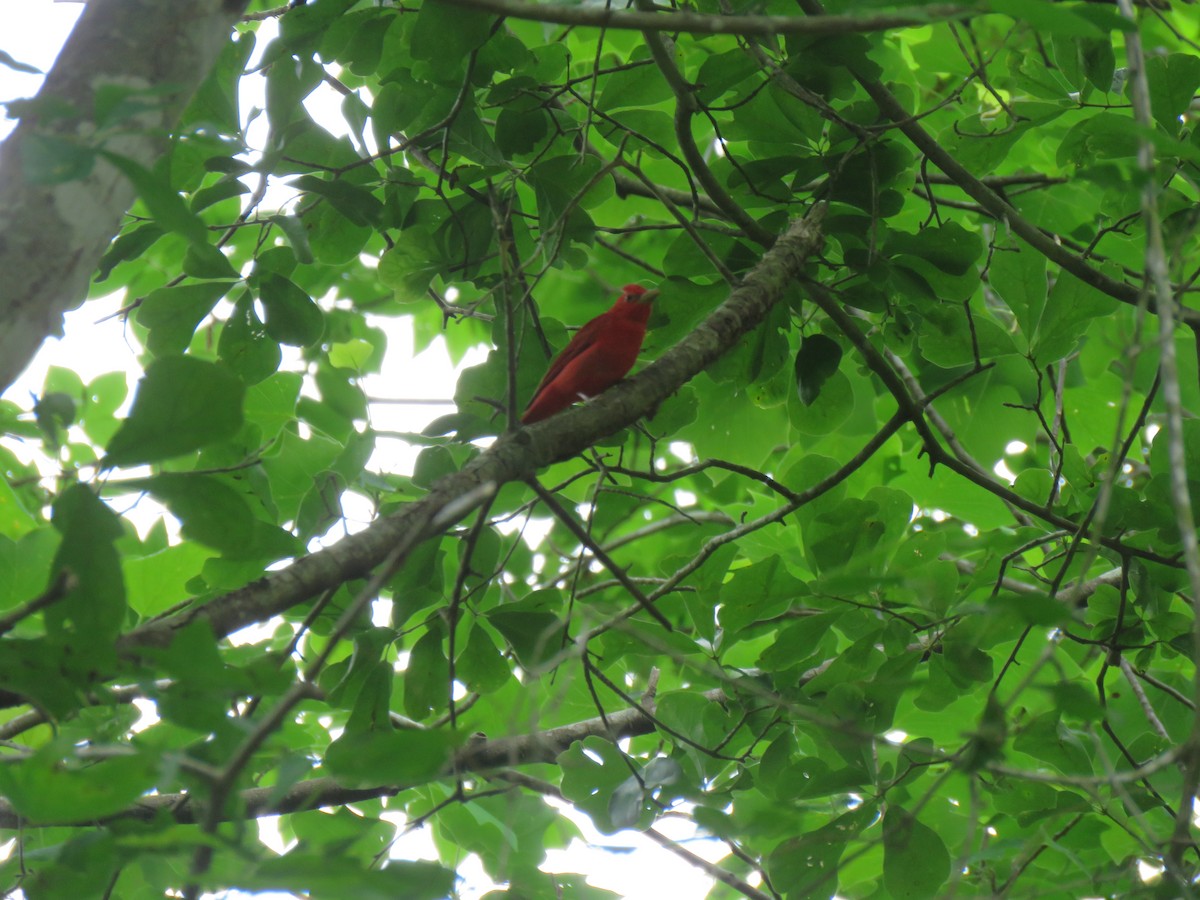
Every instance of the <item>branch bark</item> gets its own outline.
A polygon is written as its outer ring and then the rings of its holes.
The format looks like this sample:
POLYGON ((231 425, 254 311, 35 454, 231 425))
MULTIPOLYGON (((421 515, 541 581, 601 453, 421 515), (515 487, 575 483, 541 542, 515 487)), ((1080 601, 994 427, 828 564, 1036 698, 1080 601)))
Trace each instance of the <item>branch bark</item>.
POLYGON ((102 140, 103 149, 150 168, 165 148, 165 137, 214 63, 248 0, 197 0, 181 5, 148 0, 92 0, 87 6, 32 106, 0 149, 0 270, 5 273, 6 289, 0 299, 0 393, 9 387, 48 336, 62 334, 62 315, 85 298, 90 277, 136 195, 132 185, 117 169, 99 157, 88 175, 56 183, 32 183, 29 163, 43 160, 46 146, 74 146, 85 153, 100 146, 103 131, 113 132, 102 140), (147 109, 116 127, 96 120, 96 92, 116 87, 145 92, 147 109), (50 102, 73 110, 70 117, 48 116, 50 102))

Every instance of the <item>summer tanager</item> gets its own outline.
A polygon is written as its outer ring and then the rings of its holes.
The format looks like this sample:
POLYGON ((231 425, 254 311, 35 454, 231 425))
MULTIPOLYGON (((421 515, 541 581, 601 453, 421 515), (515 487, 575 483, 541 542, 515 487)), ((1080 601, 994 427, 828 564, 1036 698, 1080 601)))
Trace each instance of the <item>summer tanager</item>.
POLYGON ((530 424, 546 418, 564 409, 577 400, 596 396, 623 378, 635 363, 645 335, 647 321, 651 310, 650 303, 660 292, 632 284, 623 286, 621 295, 609 310, 585 324, 572 338, 565 348, 552 362, 521 419, 523 423, 530 424))

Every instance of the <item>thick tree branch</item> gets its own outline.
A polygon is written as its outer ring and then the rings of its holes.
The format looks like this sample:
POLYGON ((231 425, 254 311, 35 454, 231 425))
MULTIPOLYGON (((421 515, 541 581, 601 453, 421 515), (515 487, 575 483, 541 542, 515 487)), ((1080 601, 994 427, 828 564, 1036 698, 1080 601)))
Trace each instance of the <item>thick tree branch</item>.
POLYGON ((46 337, 62 333, 62 315, 85 297, 89 279, 135 197, 132 183, 101 157, 86 176, 58 182, 44 160, 55 147, 72 147, 81 154, 98 149, 131 159, 149 169, 162 154, 168 134, 229 38, 231 28, 247 4, 246 0, 200 0, 180 5, 148 0, 91 0, 34 102, 0 150, 0 267, 7 281, 0 302, 0 392, 8 388, 29 362, 46 337), (95 121, 95 93, 118 86, 144 98, 145 110, 120 123, 95 121), (67 119, 38 114, 45 108, 36 101, 66 105, 75 113, 67 119))

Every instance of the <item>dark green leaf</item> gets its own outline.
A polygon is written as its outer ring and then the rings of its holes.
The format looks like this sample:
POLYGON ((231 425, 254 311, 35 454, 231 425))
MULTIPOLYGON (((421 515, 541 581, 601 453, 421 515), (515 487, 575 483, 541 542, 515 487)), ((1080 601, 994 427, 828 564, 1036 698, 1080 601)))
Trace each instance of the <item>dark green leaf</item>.
POLYGON ((295 183, 298 188, 318 195, 324 198, 347 219, 355 225, 364 226, 372 225, 378 221, 382 208, 380 203, 370 191, 341 179, 323 179, 308 174, 297 179, 295 183))
POLYGON ((266 311, 265 331, 269 336, 280 343, 298 346, 309 346, 319 341, 324 331, 324 317, 321 310, 306 293, 290 280, 282 276, 269 272, 254 276, 252 282, 257 286, 260 298, 266 311))
POLYGON ((229 283, 186 284, 162 288, 144 297, 137 311, 138 322, 150 330, 147 346, 155 356, 182 354, 188 347, 197 326, 210 313, 217 302, 228 291, 229 283))
POLYGON ((406 713, 415 719, 422 720, 447 707, 451 688, 449 680, 449 666, 443 648, 444 635, 438 630, 430 630, 416 642, 411 652, 405 682, 404 702, 406 713))
POLYGON ((268 336, 265 326, 258 318, 248 296, 244 295, 237 303, 233 312, 222 330, 218 346, 218 352, 223 362, 247 384, 254 384, 275 372, 282 359, 279 343, 268 336))
POLYGON ((183 536, 219 550, 229 559, 277 559, 296 551, 296 543, 287 532, 256 517, 244 496, 227 483, 213 476, 197 475, 163 474, 143 481, 144 487, 164 504, 181 522, 183 536))
POLYGON ((80 651, 106 658, 112 654, 110 642, 123 625, 126 608, 125 590, 116 543, 124 535, 121 521, 95 494, 88 486, 77 484, 67 489, 57 500, 54 507, 54 526, 63 535, 51 569, 63 596, 47 609, 45 621, 48 634, 70 643, 80 651))
POLYGON ((134 752, 92 766, 75 760, 64 765, 62 756, 71 755, 69 748, 50 743, 22 762, 13 761, 0 768, 0 790, 18 812, 32 824, 84 824, 121 811, 153 785, 157 767, 153 755, 134 752))
POLYGON ((883 824, 884 858, 884 882, 892 896, 898 898, 923 898, 935 895, 950 873, 950 856, 943 840, 937 833, 899 806, 890 805, 884 817, 883 824))
POLYGON ((425 228, 416 227, 405 230, 398 239, 396 245, 387 251, 380 260, 378 273, 381 283, 394 291, 395 299, 401 302, 416 302, 427 298, 427 291, 433 279, 442 268, 442 255, 432 235, 425 228))
POLYGON ((189 209, 179 194, 158 176, 133 159, 105 151, 100 151, 101 155, 127 177, 137 191, 138 195, 158 224, 167 231, 178 233, 193 243, 202 244, 207 242, 208 232, 202 220, 189 209))
POLYGON ((99 263, 94 277, 97 282, 106 280, 113 268, 122 262, 137 259, 165 233, 157 224, 145 223, 123 234, 114 241, 99 263))
POLYGON ((229 437, 242 425, 243 383, 218 365, 190 357, 164 357, 150 364, 137 387, 130 414, 110 442, 105 460, 105 466, 125 466, 146 462, 152 462, 187 453, 229 437))
POLYGON ((907 253, 928 261, 941 270, 956 275, 961 275, 970 271, 981 255, 982 243, 978 234, 966 230, 956 223, 952 222, 940 227, 927 227, 914 234, 893 232, 887 246, 888 253, 907 253))
POLYGON ((1153 55, 1146 58, 1146 76, 1149 86, 1152 109, 1156 121, 1172 135, 1178 134, 1182 123, 1180 118, 1192 102, 1193 96, 1200 87, 1200 58, 1191 54, 1178 53, 1165 56, 1153 55))
POLYGON ((819 395, 823 384, 837 371, 842 355, 842 350, 839 344, 822 334, 813 334, 803 338, 795 359, 795 369, 796 385, 800 400, 809 407, 819 395))
POLYGON ((349 787, 371 787, 381 785, 407 786, 433 779, 446 769, 453 748, 452 735, 442 731, 422 731, 418 730, 392 731, 388 730, 345 735, 330 745, 325 755, 325 764, 338 782, 349 787))
POLYGON ((553 613, 530 611, 513 611, 503 609, 489 614, 488 620, 508 642, 523 667, 535 671, 561 650, 564 628, 562 623, 553 613))

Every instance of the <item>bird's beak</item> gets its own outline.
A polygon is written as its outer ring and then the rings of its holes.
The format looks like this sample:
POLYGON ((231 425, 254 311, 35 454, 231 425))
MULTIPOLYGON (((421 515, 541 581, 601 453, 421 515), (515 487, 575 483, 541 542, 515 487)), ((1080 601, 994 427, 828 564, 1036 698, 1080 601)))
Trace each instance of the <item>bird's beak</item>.
POLYGON ((643 303, 649 303, 656 299, 660 294, 659 290, 656 289, 647 291, 637 298, 638 302, 643 303))

